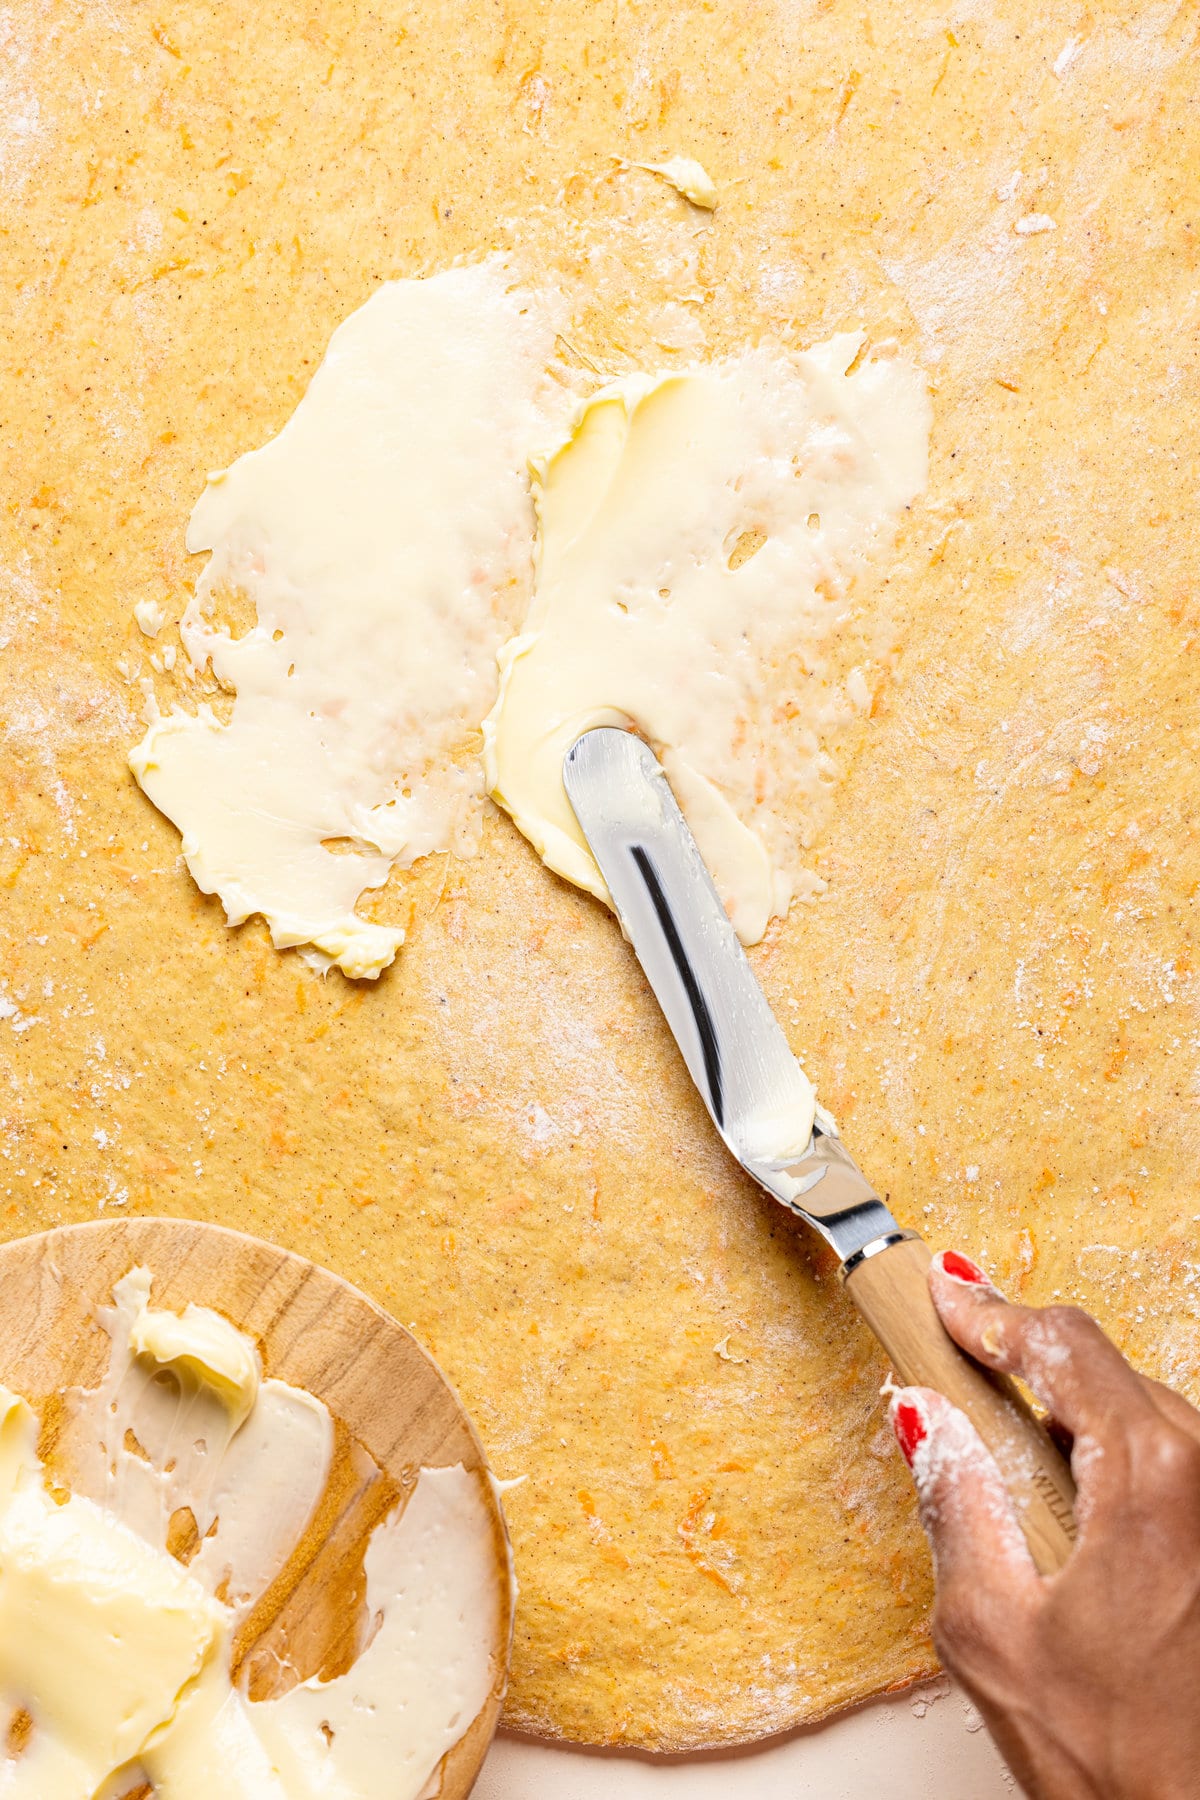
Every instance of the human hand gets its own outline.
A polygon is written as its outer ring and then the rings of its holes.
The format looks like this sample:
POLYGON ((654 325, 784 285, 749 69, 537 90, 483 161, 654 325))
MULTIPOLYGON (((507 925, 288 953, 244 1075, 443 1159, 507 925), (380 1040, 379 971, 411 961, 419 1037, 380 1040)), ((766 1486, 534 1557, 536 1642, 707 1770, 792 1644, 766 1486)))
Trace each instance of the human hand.
POLYGON ((921 1517, 933 1548, 938 1586, 933 1626, 938 1653, 974 1701, 1012 1772, 1032 1800, 1197 1800, 1200 1795, 1200 1414, 1175 1392, 1135 1372, 1093 1319, 1075 1308, 1010 1306, 969 1259, 950 1251, 935 1257, 930 1273, 932 1297, 949 1334, 983 1366, 1022 1377, 1050 1411, 1077 1484, 1077 1545, 1063 1570, 1045 1579, 1036 1573, 999 1470, 965 1415, 928 1388, 902 1388, 891 1399, 891 1421, 917 1486, 921 1517))

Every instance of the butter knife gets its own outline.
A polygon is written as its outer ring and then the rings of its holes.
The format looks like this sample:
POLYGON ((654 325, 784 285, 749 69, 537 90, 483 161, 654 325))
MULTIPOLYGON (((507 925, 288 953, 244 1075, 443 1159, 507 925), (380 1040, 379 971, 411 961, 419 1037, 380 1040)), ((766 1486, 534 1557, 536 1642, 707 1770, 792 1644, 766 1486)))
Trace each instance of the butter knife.
POLYGON ((743 951, 660 764, 645 743, 628 731, 603 726, 582 734, 565 756, 563 778, 568 798, 610 893, 620 923, 637 956, 717 1131, 736 1160, 765 1191, 819 1233, 836 1253, 844 1286, 905 1384, 936 1388, 970 1417, 1005 1477, 1035 1564, 1044 1575, 1064 1564, 1075 1540, 1074 1487, 1069 1468, 1014 1382, 982 1369, 949 1338, 933 1306, 926 1277, 932 1253, 916 1233, 902 1229, 842 1144, 835 1122, 818 1106, 813 1120, 811 1091, 743 951))

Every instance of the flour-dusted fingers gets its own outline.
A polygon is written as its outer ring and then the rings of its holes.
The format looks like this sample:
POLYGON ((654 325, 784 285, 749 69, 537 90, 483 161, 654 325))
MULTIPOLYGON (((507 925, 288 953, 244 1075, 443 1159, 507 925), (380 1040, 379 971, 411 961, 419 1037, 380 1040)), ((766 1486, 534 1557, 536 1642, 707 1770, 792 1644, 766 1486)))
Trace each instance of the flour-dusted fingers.
POLYGON ((934 1633, 940 1656, 970 1675, 977 1661, 990 1662, 1017 1650, 1037 1603, 1041 1585, 1000 1470, 969 1419, 941 1394, 926 1388, 904 1388, 893 1396, 890 1408, 891 1423, 916 1485, 921 1520, 933 1550, 937 1581, 934 1633))
MULTIPOLYGON (((1054 1308, 1041 1311, 1009 1305, 981 1269, 959 1251, 946 1251, 933 1258, 930 1281, 939 1313, 957 1341, 979 1358, 997 1368, 1008 1367, 989 1355, 989 1346, 982 1341, 982 1332, 1003 1319, 1012 1321, 1011 1330, 1019 1337, 1029 1337, 1020 1330, 1022 1321, 1066 1316, 1070 1332, 1080 1342, 1085 1367, 1084 1382, 1097 1367, 1095 1343, 1102 1345, 1100 1376, 1105 1379, 1117 1360, 1116 1383, 1119 1398, 1128 1395, 1130 1376, 1142 1395, 1166 1420, 1200 1441, 1200 1412, 1175 1390, 1129 1367, 1095 1322, 1075 1309, 1054 1308), (979 1310, 989 1301, 1000 1301, 1005 1313, 979 1310)), ((1074 1434, 1067 1422, 1054 1412, 1047 1422, 1048 1431, 1065 1455, 1070 1456, 1074 1434)), ((1037 1387, 1033 1376, 1013 1364, 1013 1372, 1024 1374, 1037 1387)))
POLYGON ((1200 1795, 1200 1720, 1195 1673, 1200 1664, 1200 1415, 1184 1399, 1131 1369, 1096 1323, 1071 1309, 1011 1307, 968 1258, 947 1251, 934 1260, 929 1277, 934 1304, 952 1337, 983 1365, 1026 1378, 1073 1437, 1071 1460, 1078 1487, 1079 1542, 1063 1567, 1046 1578, 1034 1572, 998 1470, 966 1418, 937 1393, 909 1388, 895 1394, 890 1415, 918 1489, 921 1517, 934 1549, 937 1579, 934 1634, 940 1655, 975 1702, 1028 1800, 1173 1800, 1200 1795))
POLYGON ((990 1573, 1003 1590, 1036 1589, 1037 1575, 999 1467, 966 1414, 933 1389, 913 1387, 898 1390, 892 1397, 889 1414, 901 1450, 913 1475, 923 1524, 930 1537, 936 1561, 939 1592, 965 1578, 977 1590, 990 1573))
POLYGON ((1073 1307, 1030 1308, 1009 1303, 975 1264, 956 1250, 936 1254, 930 1269, 931 1292, 941 1319, 956 1342, 987 1367, 1023 1378, 1056 1419, 1077 1440, 1083 1435, 1103 1442, 1114 1427, 1148 1420, 1157 1412, 1143 1379, 1134 1371, 1094 1319, 1073 1307))

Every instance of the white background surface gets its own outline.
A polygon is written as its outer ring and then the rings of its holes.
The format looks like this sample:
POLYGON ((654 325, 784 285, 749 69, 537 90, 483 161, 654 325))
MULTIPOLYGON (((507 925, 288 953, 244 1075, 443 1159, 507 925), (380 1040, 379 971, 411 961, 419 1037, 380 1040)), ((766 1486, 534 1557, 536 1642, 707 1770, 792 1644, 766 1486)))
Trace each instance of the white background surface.
POLYGON ((496 1740, 474 1791, 473 1800, 718 1800, 906 1800, 1015 1800, 1017 1791, 968 1701, 944 1677, 931 1684, 880 1700, 826 1724, 741 1751, 672 1759, 560 1747, 502 1736, 496 1740))

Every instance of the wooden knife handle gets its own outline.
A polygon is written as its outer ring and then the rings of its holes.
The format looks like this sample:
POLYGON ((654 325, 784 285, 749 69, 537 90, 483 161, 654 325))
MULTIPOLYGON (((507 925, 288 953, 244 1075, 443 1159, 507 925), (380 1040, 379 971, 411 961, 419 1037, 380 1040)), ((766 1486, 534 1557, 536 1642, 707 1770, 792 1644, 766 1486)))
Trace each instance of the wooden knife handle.
POLYGON ((951 1340, 935 1310, 927 1281, 932 1252, 920 1238, 906 1238, 856 1264, 845 1283, 855 1304, 889 1356, 903 1385, 929 1386, 942 1394, 969 1417, 1003 1473, 1035 1563, 1041 1574, 1052 1574, 1066 1563, 1077 1533, 1074 1512, 1075 1486, 1068 1466, 1012 1380, 983 1369, 951 1340))

